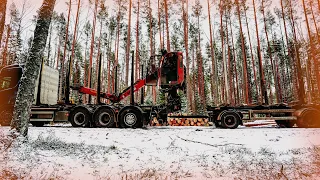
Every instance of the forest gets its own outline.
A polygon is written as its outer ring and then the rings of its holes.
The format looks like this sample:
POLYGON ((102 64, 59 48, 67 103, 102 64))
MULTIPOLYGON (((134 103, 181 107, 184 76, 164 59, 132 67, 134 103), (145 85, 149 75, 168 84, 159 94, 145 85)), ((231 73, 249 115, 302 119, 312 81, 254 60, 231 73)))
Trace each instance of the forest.
MULTIPOLYGON (((186 69, 186 77, 187 89, 186 94, 180 93, 185 107, 184 111, 196 113, 204 112, 206 106, 217 106, 223 104, 237 105, 250 104, 272 104, 301 102, 310 104, 319 102, 320 74, 319 70, 320 40, 318 26, 320 18, 320 1, 308 0, 199 0, 66 0, 56 3, 50 20, 48 33, 42 58, 47 65, 60 71, 59 100, 64 100, 65 79, 69 61, 72 65, 71 83, 93 88, 97 87, 97 79, 98 61, 101 53, 102 59, 102 92, 113 93, 117 88, 120 92, 130 85, 130 72, 134 70, 135 80, 140 79, 142 71, 145 72, 152 55, 159 54, 161 49, 183 52, 186 69), (130 69, 131 51, 135 51, 135 58, 134 69, 130 69), (116 72, 118 78, 115 84, 116 72)), ((33 9, 32 0, 13 1, 1 0, 0 9, 0 61, 2 66, 18 63, 25 63, 30 55, 31 45, 35 38, 33 32, 38 16, 29 17, 33 9)), ((146 104, 164 103, 164 97, 156 87, 147 87, 145 91, 146 104)), ((74 103, 89 103, 89 98, 74 91, 71 98, 74 103)), ((137 93, 136 100, 142 94, 137 93)))

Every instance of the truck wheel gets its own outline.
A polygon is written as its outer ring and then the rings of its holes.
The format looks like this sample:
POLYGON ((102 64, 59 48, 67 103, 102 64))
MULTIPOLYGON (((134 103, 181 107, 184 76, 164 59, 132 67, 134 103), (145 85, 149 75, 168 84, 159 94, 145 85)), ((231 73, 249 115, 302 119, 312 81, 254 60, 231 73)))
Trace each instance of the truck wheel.
POLYGON ((45 123, 43 122, 31 122, 32 126, 37 127, 43 127, 45 123))
POLYGON ((235 129, 239 126, 240 122, 240 117, 238 113, 231 111, 227 111, 223 112, 223 113, 221 117, 221 125, 223 128, 234 129, 235 129))
POLYGON ((96 127, 105 128, 110 128, 114 126, 115 122, 114 114, 111 109, 102 108, 95 112, 93 118, 94 116, 94 123, 96 127))
POLYGON ((76 108, 70 111, 70 123, 71 123, 73 127, 86 127, 88 126, 91 119, 91 115, 89 111, 83 107, 78 107, 80 108, 76 108))
POLYGON ((295 124, 296 122, 292 120, 275 120, 276 124, 281 128, 292 128, 295 124))
POLYGON ((142 125, 142 113, 137 110, 130 108, 127 109, 120 113, 119 118, 120 127, 124 128, 141 127, 142 125))
POLYGON ((0 125, 3 126, 10 126, 12 120, 13 114, 13 110, 11 109, 7 110, 2 110, 0 113, 0 125))
POLYGON ((298 119, 297 122, 297 126, 301 128, 320 128, 320 111, 319 111, 315 109, 306 109, 298 119))

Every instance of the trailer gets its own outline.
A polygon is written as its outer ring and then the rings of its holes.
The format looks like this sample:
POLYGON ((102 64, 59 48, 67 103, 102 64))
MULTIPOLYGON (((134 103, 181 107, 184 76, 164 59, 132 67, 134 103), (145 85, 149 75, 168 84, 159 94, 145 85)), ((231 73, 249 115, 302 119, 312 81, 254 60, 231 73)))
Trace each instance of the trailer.
MULTIPOLYGON (((189 118, 198 118, 199 115, 191 115, 187 116, 177 115, 171 115, 172 112, 176 112, 181 110, 181 101, 177 91, 181 90, 185 92, 186 88, 185 77, 185 68, 183 64, 183 57, 182 52, 172 52, 168 53, 164 51, 161 56, 158 66, 151 60, 147 69, 147 74, 140 79, 133 83, 134 75, 132 71, 131 78, 132 85, 120 93, 111 94, 100 92, 101 75, 98 75, 98 90, 85 87, 71 87, 83 94, 88 94, 92 96, 97 96, 97 104, 75 106, 70 112, 69 120, 74 127, 113 127, 132 128, 140 127, 144 124, 149 124, 155 118, 164 124, 166 124, 168 118, 178 118, 182 119, 189 118), (167 98, 167 102, 161 105, 149 106, 138 105, 134 100, 134 92, 141 90, 143 95, 143 87, 148 85, 153 86, 158 86, 162 92, 166 93, 167 98), (124 105, 118 103, 130 95, 131 97, 130 105, 124 105), (109 99, 111 104, 104 104, 100 102, 101 98, 109 99)), ((279 127, 292 128, 295 124, 299 127, 306 128, 313 128, 320 127, 320 105, 309 105, 299 104, 295 105, 279 104, 277 105, 261 105, 239 106, 230 106, 226 105, 217 107, 207 107, 207 116, 200 115, 202 117, 208 118, 216 127, 223 128, 234 129, 241 125, 246 121, 263 120, 274 120, 279 127)), ((134 69, 134 55, 132 55, 132 69, 134 69)), ((143 104, 143 96, 140 103, 143 104)))
MULTIPOLYGON (((168 118, 198 118, 199 115, 179 116, 172 115, 172 113, 181 111, 181 100, 178 94, 179 89, 185 93, 187 85, 185 81, 186 77, 186 69, 183 63, 183 52, 168 52, 164 50, 161 55, 151 56, 145 76, 142 69, 141 78, 134 82, 134 72, 131 70, 131 85, 120 93, 117 93, 117 89, 112 93, 101 92, 101 54, 99 61, 99 67, 97 79, 97 89, 74 84, 70 85, 70 70, 73 66, 70 62, 66 80, 65 101, 58 103, 58 93, 59 75, 58 71, 49 68, 49 67, 42 65, 40 74, 35 91, 35 102, 31 109, 31 114, 30 121, 33 126, 42 126, 47 123, 63 121, 64 122, 69 121, 73 127, 90 127, 109 128, 113 127, 130 128, 139 128, 151 123, 155 117, 161 124, 166 124, 168 118), (157 86, 166 96, 166 103, 160 105, 144 106, 144 86, 157 86), (93 104, 72 104, 69 97, 70 89, 89 96, 96 96, 97 101, 93 104), (141 97, 140 104, 134 101, 134 93, 141 90, 141 97), (130 96, 130 104, 122 104, 121 102, 130 96), (106 99, 111 103, 107 104, 102 102, 101 99, 106 99), (159 57, 160 61, 155 61, 154 57, 159 57)), ((235 106, 225 105, 217 107, 207 107, 207 116, 200 115, 202 117, 208 118, 216 127, 221 128, 235 129, 245 121, 262 120, 273 120, 281 127, 290 128, 296 126, 304 128, 315 128, 320 127, 320 105, 307 105, 299 103, 295 105, 280 104, 276 105, 251 105, 235 106)), ((1 98, 0 115, 2 119, 1 125, 9 125, 12 118, 13 107, 21 76, 23 72, 23 65, 13 65, 2 68, 0 72, 0 94, 1 98)), ((134 54, 132 51, 132 57, 131 68, 134 69, 134 54)), ((117 82, 117 78, 115 78, 115 85, 117 82)))

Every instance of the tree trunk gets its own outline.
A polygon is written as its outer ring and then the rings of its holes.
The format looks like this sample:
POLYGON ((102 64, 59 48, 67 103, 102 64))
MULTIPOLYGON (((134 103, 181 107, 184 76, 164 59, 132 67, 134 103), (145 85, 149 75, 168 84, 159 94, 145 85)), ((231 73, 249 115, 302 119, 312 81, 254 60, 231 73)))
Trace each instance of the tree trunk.
MULTIPOLYGON (((228 90, 230 95, 230 99, 229 100, 230 104, 234 105, 235 103, 234 104, 233 91, 233 81, 232 81, 233 79, 231 65, 231 51, 229 43, 229 31, 228 24, 228 20, 226 17, 226 31, 225 29, 226 37, 226 42, 228 58, 228 68, 229 84, 229 88, 228 90)), ((230 12, 229 15, 230 17, 230 12)))
POLYGON ((169 22, 168 7, 168 0, 164 0, 165 11, 166 23, 166 27, 167 43, 167 51, 170 52, 170 41, 169 26, 169 22))
POLYGON ((222 97, 224 101, 224 103, 229 103, 228 100, 229 100, 228 87, 227 69, 227 65, 225 58, 225 54, 224 39, 223 22, 223 13, 224 15, 223 8, 223 2, 224 1, 220 0, 220 35, 221 41, 223 62, 223 73, 224 87, 222 93, 222 97))
POLYGON ((294 41, 295 53, 297 64, 297 71, 296 75, 298 76, 299 85, 299 89, 298 94, 300 103, 303 104, 305 103, 305 90, 304 83, 302 75, 302 71, 300 57, 298 44, 296 32, 295 25, 295 21, 293 15, 293 9, 292 5, 291 0, 289 0, 290 17, 291 19, 293 33, 294 41))
MULTIPOLYGON (((95 33, 96 24, 96 20, 98 5, 98 0, 96 0, 95 3, 94 13, 93 22, 92 33, 91 42, 90 53, 89 60, 88 77, 88 85, 90 89, 92 84, 92 82, 91 84, 92 72, 93 56, 94 49, 95 33)), ((88 103, 91 103, 91 96, 89 95, 88 103)))
MULTIPOLYGON (((148 0, 148 10, 149 26, 150 30, 149 31, 150 49, 150 56, 152 56, 154 52, 154 48, 153 35, 153 18, 152 13, 151 0, 148 0)), ((153 85, 152 87, 152 94, 153 100, 155 103, 157 99, 156 97, 157 93, 156 95, 156 89, 153 85)))
MULTIPOLYGON (((280 0, 281 8, 282 19, 283 21, 284 29, 286 41, 285 41, 287 46, 288 56, 291 61, 289 62, 293 62, 292 59, 291 53, 292 54, 291 50, 289 46, 290 46, 289 41, 287 27, 287 25, 285 17, 284 9, 283 4, 283 0, 280 0)), ((294 81, 291 83, 296 84, 296 80, 297 78, 293 76, 294 78, 295 79, 291 81, 294 81)), ((294 69, 295 68, 293 63, 291 67, 292 68, 294 69)), ((292 88, 296 88, 293 84, 292 88)), ((298 89, 295 90, 298 91, 298 89)), ((288 93, 285 94, 288 95, 288 93)))
POLYGON ((317 83, 318 93, 319 95, 320 79, 319 66, 318 59, 316 59, 316 53, 314 52, 316 48, 314 44, 313 39, 310 28, 309 23, 308 17, 307 16, 307 12, 305 4, 305 2, 306 1, 302 0, 304 11, 305 18, 307 27, 309 40, 311 48, 311 53, 312 57, 311 57, 314 63, 314 72, 316 77, 317 83))
MULTIPOLYGON (((249 43, 250 50, 252 63, 253 69, 254 78, 254 82, 256 90, 256 94, 259 95, 259 90, 257 78, 256 67, 255 60, 254 56, 252 43, 251 39, 251 35, 250 33, 248 19, 247 14, 247 10, 244 4, 244 13, 246 22, 247 30, 248 35, 249 43)), ((257 100, 259 101, 259 97, 257 100)))
POLYGON ((267 94, 265 78, 264 73, 262 62, 261 50, 259 34, 258 22, 257 21, 257 16, 255 4, 255 0, 252 0, 253 4, 254 12, 255 25, 256 29, 257 47, 259 63, 259 68, 260 80, 261 90, 261 94, 262 104, 263 102, 263 98, 265 104, 269 104, 268 100, 268 96, 267 94))
POLYGON ((318 44, 320 44, 319 30, 318 29, 317 22, 314 15, 313 6, 312 1, 309 1, 311 10, 311 13, 313 21, 315 27, 316 33, 318 44))
MULTIPOLYGON (((274 65, 271 49, 270 44, 267 28, 266 22, 265 11, 264 2, 265 0, 260 1, 262 2, 262 7, 261 9, 263 17, 264 25, 264 29, 266 37, 268 53, 270 61, 273 77, 275 83, 275 87, 276 93, 277 103, 281 102, 280 101, 279 96, 277 92, 279 91, 279 89, 277 85, 277 81, 274 65)), ((269 82, 269 86, 271 87, 271 79, 269 82)), ((271 93, 270 93, 271 95, 273 94, 271 93)), ((271 99, 273 98, 271 97, 270 97, 271 99)), ((270 90, 271 92, 271 89, 270 90)))
MULTIPOLYGON (((113 84, 109 81, 111 81, 111 57, 112 51, 111 53, 112 38, 114 34, 114 31, 109 31, 110 33, 108 42, 107 57, 107 78, 106 76, 107 80, 107 88, 106 92, 109 93, 111 93, 112 89, 111 91, 111 84, 113 84)), ((110 103, 109 99, 108 101, 107 99, 106 103, 110 103)))
MULTIPOLYGON (((101 44, 102 34, 103 22, 101 18, 100 20, 100 31, 99 35, 98 48, 97 46, 98 51, 96 59, 96 77, 98 77, 99 69, 99 64, 101 51, 101 44)), ((100 100, 98 98, 94 99, 96 100, 96 104, 99 104, 100 100)), ((98 87, 98 83, 102 83, 100 82, 96 82, 96 84, 94 88, 97 89, 98 87)), ((101 68, 102 70, 102 72, 99 72, 103 74, 103 68, 101 68)), ((103 61, 102 59, 100 60, 103 61)), ((101 57, 102 58, 102 55, 101 57)))
POLYGON ((190 67, 189 60, 189 46, 188 29, 188 13, 187 15, 188 7, 188 0, 182 0, 182 6, 183 14, 182 19, 183 17, 184 33, 184 42, 186 54, 185 60, 186 62, 186 79, 185 79, 187 86, 187 96, 188 110, 191 110, 192 108, 192 103, 191 84, 189 74, 189 65, 190 67), (185 10, 185 3, 187 7, 187 10, 185 10))
POLYGON ((44 1, 40 9, 35 31, 34 32, 34 37, 33 41, 27 61, 24 69, 24 73, 21 79, 19 89, 17 95, 15 106, 14 115, 11 125, 13 129, 14 128, 23 136, 27 136, 28 132, 28 126, 30 117, 31 109, 32 104, 34 99, 34 91, 36 83, 37 77, 38 77, 43 54, 46 44, 47 40, 48 32, 55 3, 55 0, 44 0, 44 1))
POLYGON ((150 32, 149 30, 150 36, 149 34, 150 38, 149 36, 150 40, 150 56, 154 55, 153 54, 154 49, 153 48, 153 27, 152 18, 153 20, 152 15, 151 1, 150 3, 151 0, 148 0, 148 7, 149 11, 148 12, 149 20, 149 24, 150 32))
POLYGON ((77 32, 79 17, 80 10, 80 6, 81 0, 78 0, 78 4, 77 9, 76 19, 74 31, 73 36, 72 47, 71 54, 72 52, 71 57, 69 64, 70 62, 71 64, 70 73, 71 75, 73 70, 72 66, 73 68, 74 56, 75 47, 77 36, 77 32))
MULTIPOLYGON (((140 34, 139 30, 140 24, 139 17, 140 19, 140 0, 138 0, 137 5, 138 9, 137 10, 136 29, 136 46, 135 59, 136 63, 135 68, 135 81, 136 81, 141 78, 138 76, 140 75, 140 71, 144 71, 140 69, 140 55, 139 57, 140 52, 139 49, 140 45, 139 38, 140 34)), ((137 99, 139 99, 139 92, 137 92, 136 100, 137 99)))
MULTIPOLYGON (((163 39, 162 34, 161 23, 161 19, 160 4, 160 0, 158 0, 158 23, 159 31, 160 49, 163 49, 164 47, 162 37, 163 39)), ((138 0, 138 2, 139 4, 139 0, 138 0)))
POLYGON ((65 68, 66 54, 67 50, 67 46, 69 31, 69 27, 71 11, 71 5, 72 1, 70 0, 69 2, 68 17, 66 26, 66 30, 64 46, 63 58, 61 63, 60 76, 60 84, 59 89, 60 89, 59 93, 60 91, 59 100, 61 101, 63 97, 63 89, 65 81, 64 78, 65 68))
MULTIPOLYGON (((212 73, 214 78, 212 79, 213 81, 211 83, 216 85, 217 84, 216 82, 216 78, 215 80, 216 75, 215 54, 213 44, 213 35, 211 19, 211 15, 210 4, 209 0, 207 0, 208 8, 208 19, 209 23, 210 37, 210 45, 211 61, 212 61, 211 63, 212 73)), ((216 90, 213 90, 212 88, 212 92, 213 104, 217 104, 216 100, 217 92, 217 87, 216 90)))
POLYGON ((237 63, 235 50, 234 46, 233 31, 231 24, 231 18, 229 18, 230 23, 229 23, 231 35, 232 51, 234 55, 233 58, 234 68, 232 69, 234 72, 236 80, 235 83, 234 93, 235 105, 240 104, 240 100, 239 87, 238 78, 237 63))
MULTIPOLYGON (((120 35, 120 29, 121 13, 121 3, 122 1, 120 0, 119 3, 119 7, 117 17, 117 35, 116 35, 117 37, 115 45, 115 61, 113 71, 113 77, 115 77, 115 68, 118 68, 118 59, 119 51, 120 35)), ((114 86, 117 84, 118 86, 118 83, 115 84, 114 80, 112 83, 113 85, 113 92, 116 93, 115 90, 118 88, 114 86)), ((119 68, 118 71, 120 71, 119 68)))
MULTIPOLYGON (((132 4, 132 0, 129 0, 129 9, 128 26, 127 36, 126 53, 126 66, 125 64, 126 69, 125 80, 125 85, 128 86, 129 74, 129 66, 130 62, 129 64, 130 54, 130 47, 131 43, 130 45, 131 35, 131 14, 132 4)), ((133 72, 133 69, 132 70, 133 72)))
POLYGON ((198 77, 199 79, 199 83, 200 97, 203 108, 204 111, 206 108, 206 102, 205 91, 205 87, 203 67, 203 62, 202 58, 201 47, 200 24, 200 14, 198 17, 198 65, 199 73, 198 77))
POLYGON ((192 79, 191 83, 192 82, 193 91, 192 112, 195 113, 196 113, 197 109, 196 104, 196 84, 195 80, 196 82, 195 73, 195 52, 194 47, 191 48, 192 52, 192 68, 193 70, 192 79))
POLYGON ((7 0, 2 0, 0 4, 0 44, 2 44, 2 37, 5 25, 6 14, 6 10, 7 0))
POLYGON ((239 2, 240 1, 236 0, 237 10, 239 23, 240 29, 241 44, 242 48, 243 64, 244 83, 244 93, 245 101, 243 101, 247 104, 251 104, 251 98, 249 96, 249 84, 248 79, 247 56, 245 48, 244 37, 242 27, 242 23, 240 15, 240 11, 239 2))

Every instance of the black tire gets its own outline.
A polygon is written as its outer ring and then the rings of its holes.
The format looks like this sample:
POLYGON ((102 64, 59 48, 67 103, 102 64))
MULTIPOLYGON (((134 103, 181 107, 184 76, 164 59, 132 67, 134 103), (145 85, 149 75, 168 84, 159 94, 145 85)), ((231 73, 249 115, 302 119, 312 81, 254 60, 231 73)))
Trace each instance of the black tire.
POLYGON ((111 109, 104 108, 100 108, 102 109, 97 110, 94 114, 93 118, 94 124, 96 127, 103 128, 109 128, 114 127, 115 122, 115 118, 114 113, 111 109))
POLYGON ((45 123, 46 122, 31 122, 31 124, 35 127, 43 127, 45 123))
POLYGON ((296 122, 293 120, 275 120, 275 121, 278 126, 278 127, 283 128, 292 128, 294 126, 296 122))
POLYGON ((225 111, 221 116, 221 126, 224 128, 232 129, 236 129, 239 126, 241 118, 240 118, 239 114, 233 111, 225 111))
POLYGON ((320 128, 320 111, 315 109, 309 109, 302 113, 301 117, 298 118, 297 122, 297 126, 301 128, 320 128))
POLYGON ((90 121, 91 121, 91 114, 86 108, 82 107, 78 107, 70 111, 70 113, 69 120, 73 127, 86 127, 88 126, 90 121))
POLYGON ((12 119, 13 115, 13 109, 5 109, 7 110, 2 110, 0 113, 0 125, 3 126, 10 126, 11 124, 12 119))
POLYGON ((125 128, 138 128, 142 127, 142 117, 143 119, 141 112, 135 109, 131 108, 127 108, 119 114, 119 121, 120 127, 125 128))
POLYGON ((221 124, 220 126, 219 122, 215 121, 214 123, 216 128, 221 128, 221 124))

